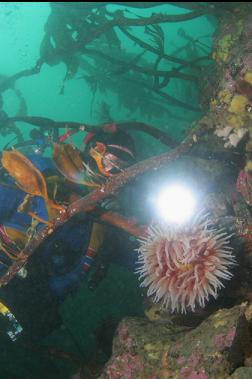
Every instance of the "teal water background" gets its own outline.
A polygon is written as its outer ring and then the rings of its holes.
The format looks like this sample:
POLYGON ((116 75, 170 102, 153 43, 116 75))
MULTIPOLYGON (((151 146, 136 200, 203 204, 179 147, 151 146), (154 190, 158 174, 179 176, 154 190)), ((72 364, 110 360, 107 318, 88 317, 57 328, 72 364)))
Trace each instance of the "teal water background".
MULTIPOLYGON (((97 116, 101 103, 106 100, 111 109, 111 113, 116 121, 136 120, 150 123, 167 131, 176 138, 181 139, 185 130, 190 127, 192 121, 199 118, 200 114, 182 109, 170 107, 173 113, 185 117, 185 122, 173 119, 156 117, 150 120, 138 112, 128 112, 122 105, 118 103, 116 95, 109 92, 105 95, 98 92, 95 98, 95 106, 92 107, 93 96, 86 82, 75 78, 66 83, 64 95, 59 94, 65 74, 65 65, 62 63, 52 67, 44 65, 40 73, 30 77, 22 78, 16 82, 16 88, 20 90, 26 101, 28 109, 28 115, 35 115, 47 117, 57 120, 67 120, 85 122, 90 124, 105 122, 97 116)), ((3 2, 0 5, 0 50, 1 54, 0 67, 0 75, 8 76, 25 69, 33 67, 39 57, 40 43, 43 37, 45 24, 50 11, 49 3, 3 2)), ((216 24, 213 18, 200 17, 189 21, 178 23, 161 24, 166 36, 165 52, 171 55, 178 49, 185 45, 186 41, 179 35, 178 31, 181 27, 191 37, 197 39, 205 45, 204 50, 210 52, 212 41, 212 37, 216 24)), ((169 94, 183 101, 198 105, 197 87, 192 83, 173 78, 169 86, 169 94)), ((183 14, 187 10, 170 5, 166 5, 147 10, 141 10, 134 8, 128 8, 129 12, 141 15, 148 16, 153 12, 165 12, 172 14, 183 14)), ((4 108, 10 116, 15 115, 18 108, 18 101, 13 91, 9 90, 4 93, 4 108)), ((143 50, 121 35, 122 45, 125 50, 138 54, 143 50)), ((154 153, 159 149, 165 149, 157 141, 149 140, 154 153)), ((177 66, 164 61, 162 69, 170 69, 177 66)), ((18 123, 25 135, 28 135, 29 126, 18 123)), ((179 56, 180 58, 193 59, 184 50, 179 56)), ((153 62, 153 54, 146 53, 144 58, 153 62)), ((143 35, 139 28, 133 27, 132 31, 136 32, 139 37, 143 35)), ((198 56, 204 55, 201 45, 197 51, 198 56)), ((1 137, 1 144, 8 142, 9 137, 1 137)), ((110 10, 126 8, 111 5, 110 10)), ((141 140, 143 136, 139 133, 136 137, 141 140)), ((72 5, 65 3, 65 7, 72 5)))

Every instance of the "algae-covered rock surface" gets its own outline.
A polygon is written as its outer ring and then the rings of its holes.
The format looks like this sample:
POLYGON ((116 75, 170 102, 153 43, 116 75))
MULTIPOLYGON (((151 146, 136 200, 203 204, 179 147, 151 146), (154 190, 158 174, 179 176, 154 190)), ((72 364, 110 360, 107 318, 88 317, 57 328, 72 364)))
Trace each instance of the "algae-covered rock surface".
POLYGON ((169 379, 217 379, 234 378, 249 378, 252 368, 248 367, 241 367, 234 372, 237 367, 242 366, 249 346, 250 335, 249 330, 249 323, 245 316, 246 306, 242 305, 227 309, 221 309, 214 313, 194 329, 177 325, 168 320, 165 322, 151 321, 139 318, 126 318, 120 323, 114 339, 112 356, 99 379, 169 379))

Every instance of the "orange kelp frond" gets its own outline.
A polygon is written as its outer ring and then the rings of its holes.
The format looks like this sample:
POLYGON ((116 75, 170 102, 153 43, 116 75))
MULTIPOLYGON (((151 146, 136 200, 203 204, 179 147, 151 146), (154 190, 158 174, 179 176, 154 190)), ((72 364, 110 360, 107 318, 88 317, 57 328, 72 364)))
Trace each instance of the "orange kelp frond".
POLYGON ((81 184, 88 186, 95 187, 100 187, 100 185, 92 182, 83 180, 84 174, 84 168, 82 160, 79 151, 71 145, 63 144, 54 144, 53 158, 57 168, 65 178, 74 183, 81 184))
POLYGON ((35 166, 30 160, 17 150, 11 151, 4 151, 2 158, 2 165, 15 180, 17 185, 25 192, 31 195, 40 196, 46 199, 48 198, 46 185, 45 180, 42 174, 35 166))
POLYGON ((30 195, 39 196, 43 197, 49 206, 56 209, 62 210, 62 206, 56 204, 51 200, 48 197, 47 187, 45 179, 43 175, 29 159, 17 150, 13 150, 11 151, 3 151, 2 158, 2 165, 8 172, 16 181, 16 185, 22 190, 30 195))

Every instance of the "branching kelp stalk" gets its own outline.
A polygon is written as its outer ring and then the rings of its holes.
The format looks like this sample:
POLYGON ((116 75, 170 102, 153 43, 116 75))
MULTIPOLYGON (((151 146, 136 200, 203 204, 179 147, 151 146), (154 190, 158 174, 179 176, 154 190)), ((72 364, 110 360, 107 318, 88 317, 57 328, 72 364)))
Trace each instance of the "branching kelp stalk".
MULTIPOLYGON (((183 59, 171 56, 164 51, 165 41, 165 35, 160 25, 164 23, 185 21, 204 15, 205 8, 200 9, 180 15, 172 15, 164 13, 153 13, 147 17, 134 14, 126 9, 109 10, 104 6, 110 3, 103 3, 103 7, 98 3, 72 3, 67 7, 62 3, 51 3, 52 11, 45 26, 45 35, 41 45, 41 58, 46 63, 53 65, 63 62, 68 66, 64 81, 74 78, 78 71, 84 71, 84 77, 95 94, 97 90, 104 91, 99 81, 101 78, 107 89, 117 94, 120 104, 131 111, 136 105, 136 101, 132 101, 137 98, 149 98, 145 108, 154 109, 159 97, 168 98, 154 90, 150 85, 149 78, 153 77, 154 86, 161 81, 161 87, 155 89, 166 88, 172 78, 197 82, 198 72, 182 72, 183 68, 200 70, 199 65, 187 61, 183 59), (146 35, 151 36, 153 42, 150 46, 139 37, 138 44, 144 51, 137 52, 135 57, 125 49, 120 38, 122 28, 126 34, 130 25, 141 29, 145 28, 146 35), (128 94, 123 83, 119 86, 113 82, 119 83, 127 78, 128 82, 140 79, 143 84, 143 88, 139 87, 136 94, 136 85, 132 91, 132 100, 128 101, 128 94), (166 60, 181 66, 166 71, 158 68, 160 60, 166 60), (151 52, 156 55, 155 62, 150 63, 141 58, 145 52, 151 52), (83 66, 82 58, 94 60, 94 70, 83 66), (125 16, 127 12, 131 13, 130 17, 125 16)), ((169 94, 170 104, 198 112, 193 105, 185 106, 183 102, 178 101, 169 94)), ((145 4, 144 8, 151 9, 153 3, 145 4)), ((165 108, 161 99, 158 106, 165 108)), ((128 2, 119 4, 128 7, 128 2)), ((131 41, 136 37, 130 33, 131 41)), ((65 89, 62 85, 62 95, 65 89)), ((166 109, 161 112, 165 113, 166 109)))
POLYGON ((196 64, 200 61, 205 60, 211 60, 210 56, 202 57, 198 58, 195 60, 191 61, 187 61, 183 59, 160 52, 160 50, 143 41, 139 38, 133 35, 126 29, 122 27, 119 27, 122 32, 130 39, 141 47, 157 55, 163 59, 171 62, 176 63, 181 65, 179 69, 181 69, 185 67, 192 67, 197 69, 200 70, 200 66, 196 64))
MULTIPOLYGON (((185 9, 194 10, 201 10, 207 12, 212 12, 213 8, 208 6, 206 3, 206 5, 202 5, 196 2, 183 2, 179 3, 167 2, 80 2, 73 2, 71 3, 74 7, 78 7, 80 9, 88 9, 105 7, 108 5, 114 5, 132 7, 132 8, 147 9, 155 7, 164 5, 165 4, 169 4, 180 7, 185 9)), ((60 6, 69 6, 65 4, 67 3, 62 2, 58 2, 54 4, 58 4, 60 6)))
POLYGON ((79 48, 83 47, 93 41, 100 36, 107 32, 111 29, 115 27, 143 26, 171 22, 178 22, 191 20, 199 17, 205 14, 201 11, 192 12, 182 15, 174 15, 154 14, 149 17, 143 17, 135 19, 131 19, 124 16, 120 11, 120 15, 115 15, 114 19, 106 22, 98 27, 91 33, 82 40, 77 43, 77 45, 79 48))
MULTIPOLYGON (((136 71, 146 74, 154 76, 153 85, 149 85, 142 77, 142 81, 135 78, 131 78, 128 76, 121 76, 120 79, 128 82, 126 83, 132 82, 132 84, 138 84, 140 88, 144 88, 151 92, 153 92, 162 98, 166 100, 168 104, 183 108, 195 112, 201 112, 202 109, 192 105, 184 102, 164 92, 160 91, 160 88, 166 87, 171 79, 175 77, 185 80, 189 80, 197 82, 197 78, 195 76, 186 74, 180 73, 175 69, 171 71, 163 71, 148 69, 141 68, 135 65, 132 67, 136 71), (157 80, 160 76, 164 77, 161 86, 156 86, 157 80)), ((86 49, 88 53, 94 54, 100 56, 104 59, 106 59, 114 63, 114 59, 105 55, 101 52, 93 50, 86 49)), ((126 65, 128 64, 120 60, 120 65, 126 65)), ((82 78, 86 78, 86 76, 82 76, 82 78)), ((129 70, 132 66, 130 64, 129 70)))
MULTIPOLYGON (((71 3, 74 7, 78 7, 80 9, 84 9, 89 10, 93 8, 102 8, 108 5, 113 5, 124 6, 133 8, 146 9, 157 7, 168 4, 177 7, 189 10, 196 10, 204 12, 204 14, 211 14, 215 13, 219 11, 228 10, 233 7, 242 4, 238 2, 226 3, 228 2, 209 2, 205 3, 193 2, 73 2, 71 3)), ((60 6, 69 6, 65 3, 61 2, 56 3, 60 6)))
POLYGON ((17 80, 21 78, 30 76, 38 74, 40 72, 43 62, 40 60, 38 60, 38 61, 34 67, 30 69, 23 70, 9 77, 8 77, 2 81, 1 80, 0 87, 0 95, 3 91, 4 92, 13 86, 17 80))
MULTIPOLYGON (((148 171, 159 169, 165 165, 170 163, 189 151, 194 144, 200 139, 200 137, 205 130, 205 124, 201 124, 199 123, 196 129, 192 130, 188 137, 176 148, 171 151, 165 153, 139 162, 125 170, 125 171, 110 179, 100 188, 91 192, 91 193, 73 203, 67 207, 66 211, 61 213, 56 219, 52 220, 51 225, 38 232, 27 244, 19 256, 19 258, 16 262, 12 264, 4 276, 1 277, 0 282, 0 286, 5 285, 11 280, 24 265, 30 257, 46 238, 52 234, 57 228, 61 226, 74 216, 82 212, 89 212, 94 211, 101 202, 110 196, 115 194, 131 181, 148 171)), ((127 227, 127 220, 123 219, 124 218, 118 215, 119 219, 118 225, 126 230, 131 231, 134 226, 131 222, 127 227)), ((118 224, 117 223, 115 218, 114 225, 118 224)))
POLYGON ((161 91, 160 90, 160 89, 150 86, 147 84, 139 80, 135 80, 134 83, 138 84, 144 88, 154 92, 161 97, 167 100, 167 103, 174 106, 181 107, 188 110, 195 112, 199 112, 203 111, 203 109, 184 102, 180 100, 176 99, 165 92, 161 91))
MULTIPOLYGON (((162 99, 166 99, 168 105, 174 105, 195 112, 200 112, 198 108, 190 104, 186 104, 167 93, 166 89, 173 78, 189 81, 197 83, 198 73, 201 69, 198 63, 204 59, 209 59, 209 57, 200 57, 194 62, 189 62, 178 57, 169 55, 165 51, 165 35, 160 25, 164 23, 187 21, 201 16, 210 12, 207 6, 194 4, 193 11, 178 15, 172 15, 164 13, 153 13, 147 17, 134 14, 130 10, 131 16, 127 17, 127 7, 150 9, 157 6, 161 6, 170 3, 111 3, 107 2, 99 3, 92 2, 88 3, 61 3, 51 2, 51 12, 45 25, 45 34, 40 47, 40 58, 34 68, 22 71, 10 77, 0 84, 0 93, 11 87, 17 79, 39 73, 42 65, 46 64, 53 66, 61 62, 65 63, 67 70, 60 93, 64 95, 64 82, 75 77, 77 73, 82 73, 88 84, 92 83, 93 96, 97 89, 101 91, 102 85, 98 82, 102 78, 107 90, 110 90, 118 95, 118 102, 130 111, 136 111, 137 98, 144 99, 147 103, 145 108, 154 114, 170 114, 162 99), (134 57, 121 46, 122 42, 119 37, 121 31, 144 50, 134 57), (134 35, 127 28, 131 26, 145 28, 146 35, 151 36, 153 43, 149 44, 134 35), (94 71, 83 68, 82 61, 83 57, 92 59, 94 63, 94 71), (180 66, 167 70, 159 69, 160 62, 164 60, 180 66), (146 51, 156 55, 155 61, 151 64, 142 58, 146 51), (108 10, 106 6, 110 4, 126 6, 126 9, 108 10), (126 90, 124 83, 126 79, 131 87, 126 90), (129 102, 128 93, 132 87, 132 96, 129 102), (142 83, 137 92, 135 83, 142 83), (104 78, 104 70, 107 70, 108 77, 104 78), (187 68, 187 72, 182 72, 183 68, 187 68), (165 94, 159 91, 164 88, 165 94), (197 70, 191 72, 188 68, 197 70), (153 86, 150 84, 153 77, 153 86), (121 82, 120 86, 115 85, 121 82)), ((143 114, 143 109, 138 106, 138 111, 143 114)))
POLYGON ((119 131, 128 131, 132 130, 139 131, 146 133, 157 139, 164 144, 171 147, 174 147, 178 144, 167 133, 151 125, 145 123, 139 122, 132 122, 116 123, 100 125, 89 125, 89 124, 70 121, 57 121, 47 118, 43 117, 31 116, 19 116, 15 117, 11 117, 6 121, 13 122, 22 122, 26 123, 45 129, 72 129, 78 131, 82 131, 96 133, 103 131, 107 133, 115 133, 119 131))
POLYGON ((168 79, 174 78, 178 78, 183 80, 187 80, 196 82, 199 80, 198 79, 195 75, 183 73, 180 73, 177 69, 173 69, 168 71, 162 70, 156 70, 144 67, 142 67, 130 62, 128 63, 124 61, 119 59, 115 59, 115 58, 103 53, 104 52, 93 49, 86 48, 84 51, 85 52, 92 56, 92 55, 96 55, 106 60, 115 65, 119 66, 118 71, 122 70, 126 65, 128 70, 132 70, 147 75, 157 77, 170 78, 168 79))

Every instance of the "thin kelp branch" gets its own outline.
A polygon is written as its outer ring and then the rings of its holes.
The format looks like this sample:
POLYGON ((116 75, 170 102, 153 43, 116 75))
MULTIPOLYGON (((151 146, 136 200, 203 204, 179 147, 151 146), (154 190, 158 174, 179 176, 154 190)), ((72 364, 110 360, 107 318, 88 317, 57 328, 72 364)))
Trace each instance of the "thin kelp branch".
POLYGON ((98 65, 96 70, 87 66, 87 71, 84 64, 83 66, 83 70, 88 72, 88 75, 82 74, 79 79, 84 79, 88 84, 92 92, 95 93, 99 90, 103 94, 108 87, 117 94, 119 103, 130 109, 132 111, 140 110, 140 112, 146 115, 151 109, 152 115, 156 113, 159 117, 161 114, 156 112, 155 106, 159 107, 160 111, 169 115, 170 113, 170 109, 168 109, 168 105, 172 105, 195 112, 202 111, 198 107, 178 99, 165 92, 160 91, 160 88, 168 87, 170 80, 173 78, 168 76, 159 80, 159 76, 154 76, 152 81, 144 75, 138 75, 130 70, 126 70, 125 67, 118 71, 118 79, 111 71, 111 66, 109 65, 107 69, 105 65, 98 65), (160 100, 165 100, 165 104, 161 104, 160 100), (102 66, 103 71, 99 71, 102 66), (123 84, 127 82, 127 86, 123 84))
MULTIPOLYGON (((49 236, 56 230, 74 216, 82 212, 90 212, 95 211, 98 204, 105 199, 121 190, 124 186, 141 175, 154 169, 159 169, 165 165, 170 163, 177 159, 190 150, 193 145, 198 141, 203 132, 205 132, 205 124, 201 124, 199 123, 196 129, 192 130, 190 134, 180 145, 171 151, 165 153, 158 156, 152 157, 145 160, 141 161, 125 170, 125 171, 110 179, 99 189, 92 192, 68 206, 65 212, 61 212, 58 217, 51 221, 51 225, 38 232, 27 244, 19 256, 19 259, 9 267, 8 271, 0 278, 0 286, 6 285, 18 272, 22 268, 29 258, 46 239, 49 236)), ((127 223, 125 219, 124 228, 127 223)))
POLYGON ((134 19, 128 18, 124 16, 120 13, 119 17, 117 13, 115 18, 102 26, 106 31, 108 27, 109 28, 117 26, 122 26, 126 27, 131 26, 142 26, 158 24, 162 23, 181 22, 191 20, 195 18, 201 17, 204 13, 200 10, 201 11, 197 10, 198 11, 186 13, 181 15, 171 15, 156 13, 158 14, 153 14, 149 17, 143 17, 134 19))
POLYGON ((32 125, 40 127, 44 129, 59 128, 67 128, 80 129, 82 127, 84 128, 82 129, 90 132, 93 126, 82 123, 71 121, 56 121, 52 119, 44 117, 36 116, 16 116, 14 117, 10 117, 5 121, 16 122, 23 122, 32 125))
POLYGON ((142 122, 131 122, 115 123, 100 125, 89 125, 89 124, 70 121, 56 121, 48 118, 35 116, 19 116, 7 118, 10 122, 22 122, 42 128, 47 129, 57 128, 58 129, 73 129, 77 131, 82 131, 96 133, 103 131, 107 133, 115 133, 118 131, 125 131, 136 130, 148 134, 157 139, 164 144, 168 146, 173 147, 177 145, 177 142, 172 139, 169 134, 155 127, 142 122))
MULTIPOLYGON (((193 112, 202 112, 203 110, 203 109, 192 105, 184 102, 178 99, 176 99, 168 94, 164 92, 159 89, 153 88, 150 86, 145 85, 145 87, 151 90, 152 90, 159 96, 167 100, 167 102, 171 105, 175 106, 189 110, 193 112)), ((139 82, 140 84, 140 81, 139 82)))
MULTIPOLYGON (((182 108, 189 110, 193 112, 201 112, 204 110, 203 109, 187 103, 175 98, 167 93, 162 91, 154 86, 151 86, 144 82, 140 80, 134 80, 134 84, 138 84, 144 88, 148 89, 148 90, 153 92, 159 96, 167 101, 167 104, 182 108)), ((130 81, 133 79, 127 78, 128 81, 130 81)), ((122 79, 127 79, 123 77, 122 77, 122 79)), ((167 82, 165 86, 168 84, 167 82)))
POLYGON ((50 3, 55 6, 64 7, 62 6, 67 6, 67 7, 71 6, 78 9, 87 9, 85 10, 95 9, 108 6, 109 5, 114 5, 130 7, 132 8, 147 9, 168 4, 177 6, 185 9, 194 10, 211 10, 211 8, 210 7, 201 5, 196 2, 187 2, 189 3, 184 2, 180 3, 164 2, 80 2, 71 2, 71 5, 63 2, 59 2, 55 3, 50 3), (183 6, 181 5, 179 4, 183 4, 183 6))
MULTIPOLYGON (((163 5, 173 5, 180 8, 191 10, 200 10, 206 13, 211 13, 214 11, 215 7, 208 5, 209 3, 203 4, 196 2, 87 2, 83 3, 77 2, 71 2, 72 7, 79 9, 85 9, 87 10, 101 8, 110 5, 124 6, 132 8, 147 9, 155 7, 159 7, 163 5)), ((56 6, 62 7, 65 6, 69 7, 70 5, 66 3, 62 2, 58 2, 56 3, 50 3, 56 6)), ((211 4, 217 4, 215 3, 210 3, 211 4)))
POLYGON ((125 123, 121 123, 117 124, 116 125, 118 129, 123 131, 128 130, 128 131, 133 130, 141 131, 146 133, 157 139, 164 144, 171 147, 174 147, 178 145, 178 142, 173 140, 167 133, 161 130, 147 124, 140 122, 129 122, 125 123))
POLYGON ((123 217, 118 213, 113 212, 109 211, 110 212, 104 212, 99 214, 99 220, 100 220, 111 225, 119 228, 136 237, 144 236, 146 229, 144 226, 138 226, 136 220, 132 219, 128 219, 123 217))
POLYGON ((202 4, 201 2, 201 4, 197 2, 170 2, 167 4, 173 5, 180 8, 191 10, 201 10, 206 14, 211 14, 215 15, 215 16, 220 14, 223 12, 230 12, 238 6, 240 7, 242 3, 246 5, 246 2, 209 2, 202 4))
POLYGON ((149 44, 137 37, 131 33, 126 29, 120 26, 119 27, 119 28, 124 35, 125 35, 135 43, 136 43, 141 47, 159 56, 163 59, 168 61, 171 62, 179 64, 183 67, 192 67, 200 70, 202 68, 201 67, 197 65, 197 61, 192 61, 192 62, 173 56, 167 54, 162 52, 158 49, 149 44))
POLYGON ((187 80, 196 82, 199 80, 196 76, 189 74, 182 73, 174 69, 168 71, 162 70, 157 70, 139 66, 131 62, 126 62, 117 58, 112 57, 98 50, 88 48, 84 48, 83 52, 92 55, 98 56, 114 64, 119 66, 118 69, 115 73, 121 73, 122 71, 131 70, 147 75, 155 77, 162 77, 168 79, 174 78, 178 78, 183 80, 187 80))
POLYGON ((151 8, 168 4, 170 3, 165 2, 71 2, 71 4, 64 2, 51 2, 50 4, 54 6, 55 7, 71 7, 75 9, 86 10, 96 9, 105 7, 109 5, 114 5, 130 7, 132 8, 147 9, 151 8))
POLYGON ((207 13, 212 13, 214 8, 209 6, 209 3, 205 3, 204 5, 197 2, 168 2, 167 4, 173 5, 177 7, 189 10, 199 10, 204 11, 207 13))
POLYGON ((43 63, 40 59, 33 68, 29 69, 23 70, 9 77, 8 77, 0 82, 0 93, 1 93, 9 89, 10 88, 12 88, 16 81, 21 78, 31 76, 39 73, 41 69, 43 63))
POLYGON ((96 39, 102 35, 115 27, 141 26, 151 25, 170 22, 179 22, 191 20, 200 17, 205 13, 201 11, 196 11, 180 15, 151 14, 153 15, 149 17, 144 17, 133 19, 125 17, 120 11, 120 15, 116 14, 115 15, 114 19, 108 21, 98 26, 94 29, 84 38, 77 42, 77 47, 85 46, 96 39))
MULTIPOLYGON (((191 64, 195 64, 197 65, 197 66, 198 70, 199 70, 203 69, 201 68, 203 67, 198 65, 197 64, 206 61, 210 61, 208 65, 208 66, 212 63, 214 62, 212 57, 210 53, 208 54, 205 49, 202 48, 197 40, 195 40, 195 46, 197 43, 197 49, 202 51, 205 54, 200 57, 194 59, 190 61, 191 64)), ((184 51, 186 51, 187 48, 190 47, 190 42, 188 42, 188 43, 172 52, 172 53, 174 56, 184 51)), ((175 68, 177 69, 175 70, 179 71, 183 69, 184 69, 185 65, 181 65, 175 68)))
MULTIPOLYGON (((172 105, 181 108, 189 110, 193 112, 201 112, 202 109, 192 104, 188 104, 188 103, 178 99, 165 92, 161 91, 160 92, 160 88, 168 87, 167 86, 172 78, 167 77, 160 83, 154 80, 153 82, 147 81, 143 76, 139 78, 139 76, 133 75, 129 75, 132 74, 128 72, 124 75, 120 75, 120 79, 121 83, 126 81, 128 85, 132 83, 132 95, 129 99, 136 99, 137 88, 141 90, 141 95, 137 95, 139 100, 135 102, 131 108, 134 112, 140 104, 143 104, 143 100, 145 97, 145 101, 150 107, 153 103, 154 99, 151 95, 155 95, 156 102, 159 99, 165 100, 165 107, 162 108, 169 114, 171 110, 167 109, 167 105, 172 105), (148 98, 146 95, 148 92, 148 98), (149 102, 151 98, 152 102, 149 102)), ((105 81, 107 72, 104 72, 103 79, 103 82, 101 77, 96 77, 97 72, 91 77, 87 75, 82 75, 81 78, 85 79, 90 85, 92 91, 96 91, 99 86, 101 91, 104 91, 104 81, 105 81), (102 84, 100 87, 100 83, 102 84)), ((111 75, 109 70, 109 79, 107 81, 107 86, 114 89, 118 87, 118 83, 115 78, 111 75)), ((126 108, 131 105, 128 105, 125 98, 123 98, 122 104, 125 104, 126 108)), ((147 112, 146 106, 144 111, 147 112)), ((118 96, 121 94, 119 92, 118 96)))

